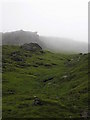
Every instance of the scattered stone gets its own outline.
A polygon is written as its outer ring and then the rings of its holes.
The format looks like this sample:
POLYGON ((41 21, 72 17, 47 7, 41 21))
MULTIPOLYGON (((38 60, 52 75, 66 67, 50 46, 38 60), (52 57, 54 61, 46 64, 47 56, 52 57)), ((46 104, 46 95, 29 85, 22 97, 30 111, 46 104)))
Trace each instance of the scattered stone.
POLYGON ((59 96, 56 96, 56 99, 59 99, 59 96))
POLYGON ((61 77, 63 78, 64 79, 65 79, 69 76, 65 75, 61 77))
POLYGON ((15 90, 8 90, 5 92, 2 93, 5 95, 11 95, 15 94, 15 90))
POLYGON ((81 114, 82 117, 84 118, 88 118, 88 112, 87 111, 83 111, 81 114))
POLYGON ((75 60, 73 59, 69 60, 71 61, 75 60))
POLYGON ((49 82, 48 85, 51 85, 53 83, 49 82))
POLYGON ((37 106, 38 105, 42 105, 42 103, 40 99, 36 96, 34 96, 34 101, 33 105, 37 106))

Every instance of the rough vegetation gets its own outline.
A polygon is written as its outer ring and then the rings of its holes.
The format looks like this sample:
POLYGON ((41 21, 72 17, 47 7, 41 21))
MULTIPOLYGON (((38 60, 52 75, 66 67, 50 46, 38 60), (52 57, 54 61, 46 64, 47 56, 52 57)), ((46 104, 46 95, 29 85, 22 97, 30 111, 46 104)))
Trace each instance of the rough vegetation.
POLYGON ((29 50, 29 51, 18 46, 12 46, 4 45, 3 48, 3 81, 2 79, 3 87, 3 110, 3 119, 4 117, 9 118, 7 117, 16 118, 87 118, 88 116, 88 73, 89 75, 88 68, 88 55, 90 54, 60 54, 52 53, 48 51, 43 51, 39 50, 34 52, 29 50))

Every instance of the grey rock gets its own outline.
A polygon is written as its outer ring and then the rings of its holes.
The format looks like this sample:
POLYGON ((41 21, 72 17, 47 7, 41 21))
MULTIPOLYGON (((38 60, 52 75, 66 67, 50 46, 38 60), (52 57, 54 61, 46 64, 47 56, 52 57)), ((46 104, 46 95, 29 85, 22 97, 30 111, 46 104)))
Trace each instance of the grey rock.
POLYGON ((27 44, 27 43, 21 46, 21 48, 25 49, 23 50, 32 51, 41 51, 43 49, 36 43, 31 43, 27 44))

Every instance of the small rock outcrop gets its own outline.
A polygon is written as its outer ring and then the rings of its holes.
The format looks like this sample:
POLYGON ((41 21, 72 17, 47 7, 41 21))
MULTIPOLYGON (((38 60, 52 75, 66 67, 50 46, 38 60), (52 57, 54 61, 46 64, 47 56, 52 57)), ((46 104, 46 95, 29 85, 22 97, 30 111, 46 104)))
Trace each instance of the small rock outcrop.
POLYGON ((42 105, 42 104, 41 100, 37 97, 35 95, 34 100, 33 106, 34 104, 35 106, 38 105, 42 105))
POLYGON ((31 43, 27 44, 27 43, 21 46, 21 48, 25 49, 23 50, 32 51, 41 51, 43 49, 36 43, 31 43))

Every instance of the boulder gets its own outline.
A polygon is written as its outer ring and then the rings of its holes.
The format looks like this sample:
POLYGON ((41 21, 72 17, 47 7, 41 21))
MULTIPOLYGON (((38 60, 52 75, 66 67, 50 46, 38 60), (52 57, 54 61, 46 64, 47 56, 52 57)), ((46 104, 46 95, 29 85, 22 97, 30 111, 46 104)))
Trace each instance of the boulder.
POLYGON ((43 49, 36 43, 31 43, 27 44, 27 43, 21 46, 21 48, 25 49, 23 50, 32 51, 41 51, 43 49))

